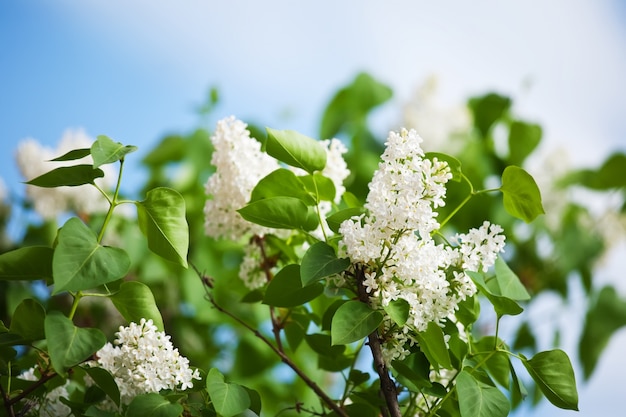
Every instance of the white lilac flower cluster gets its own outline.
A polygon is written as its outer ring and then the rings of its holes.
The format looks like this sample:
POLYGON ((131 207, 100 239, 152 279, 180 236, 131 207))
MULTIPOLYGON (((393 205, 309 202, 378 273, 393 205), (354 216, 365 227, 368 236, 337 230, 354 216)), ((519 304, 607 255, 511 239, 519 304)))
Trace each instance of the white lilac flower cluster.
MULTIPOLYGON (((340 245, 348 257, 364 271, 364 287, 371 297, 371 303, 374 308, 386 307, 392 300, 405 299, 410 307, 408 321, 384 344, 386 360, 402 359, 408 352, 407 347, 417 342, 411 334, 425 330, 430 322, 440 323, 456 311, 458 303, 477 292, 475 286, 464 270, 485 271, 494 264, 497 254, 503 250, 504 240, 500 226, 486 222, 479 228, 457 236, 458 246, 439 244, 430 236, 439 228, 435 209, 445 204, 446 184, 451 177, 448 164, 442 161, 426 159, 420 145, 422 140, 415 131, 403 129, 400 133, 391 132, 380 164, 371 181, 365 207, 368 213, 343 222, 339 230, 342 237, 340 245)), ((392 320, 387 317, 383 325, 389 330, 392 326, 392 320)))
MULTIPOLYGON (((262 152, 260 143, 251 136, 245 123, 232 116, 218 121, 214 135, 210 138, 214 148, 211 163, 217 169, 205 185, 205 192, 209 198, 204 206, 205 222, 205 234, 214 238, 223 238, 237 240, 255 235, 262 236, 269 233, 281 235, 280 231, 260 226, 244 220, 237 211, 249 202, 252 190, 260 180, 270 173, 281 167, 277 160, 262 152)), ((336 190, 335 202, 339 201, 345 190, 343 183, 350 173, 342 156, 348 151, 341 141, 335 139, 320 141, 327 153, 327 164, 321 173, 333 181, 336 190)), ((265 273, 260 267, 262 262, 259 245, 249 244, 246 248, 239 272, 239 277, 249 289, 259 288, 267 282, 265 273)), ((333 206, 330 202, 321 202, 319 208, 323 219, 333 206)), ((322 236, 320 229, 312 233, 322 236)), ((300 170, 292 168, 298 175, 300 170)))
POLYGON ((180 355, 178 349, 174 348, 170 340, 170 336, 158 330, 151 320, 141 319, 140 324, 132 323, 127 327, 120 327, 114 345, 108 343, 96 353, 98 363, 92 365, 101 367, 111 373, 118 385, 123 403, 128 404, 135 396, 145 393, 155 393, 165 389, 177 389, 184 390, 193 387, 193 379, 200 379, 199 371, 190 369, 188 359, 180 355))
MULTIPOLYGON (((24 140, 19 143, 16 154, 17 163, 23 177, 28 181, 54 169, 64 166, 94 163, 90 155, 79 160, 65 161, 49 161, 74 149, 90 148, 95 140, 87 135, 83 130, 66 130, 55 150, 44 146, 34 139, 30 138, 24 140)), ((89 214, 104 212, 108 209, 108 203, 96 188, 88 185, 69 187, 44 188, 27 184, 26 193, 33 204, 35 211, 45 219, 55 219, 61 214, 72 210, 78 213, 89 214)), ((114 172, 111 164, 100 167, 105 173, 104 177, 96 179, 95 182, 101 189, 108 189, 112 184, 114 172)))
POLYGON ((205 220, 205 234, 214 238, 225 238, 233 240, 238 240, 247 235, 256 234, 262 235, 268 233, 270 229, 251 223, 243 219, 236 210, 245 206, 249 201, 251 192, 260 179, 279 168, 278 162, 273 158, 262 152, 260 142, 251 137, 245 123, 232 116, 218 121, 216 129, 211 139, 214 149, 210 163, 217 169, 210 177, 205 185, 205 193, 211 198, 207 200, 204 208, 205 220))
MULTIPOLYGON (((32 403, 26 406, 33 406, 26 413, 27 416, 51 417, 70 416, 72 410, 59 399, 64 398, 68 398, 69 396, 67 389, 69 381, 62 385, 53 389, 35 403, 32 403)), ((39 379, 35 372, 36 368, 33 367, 19 375, 18 378, 28 381, 38 381, 39 379)))

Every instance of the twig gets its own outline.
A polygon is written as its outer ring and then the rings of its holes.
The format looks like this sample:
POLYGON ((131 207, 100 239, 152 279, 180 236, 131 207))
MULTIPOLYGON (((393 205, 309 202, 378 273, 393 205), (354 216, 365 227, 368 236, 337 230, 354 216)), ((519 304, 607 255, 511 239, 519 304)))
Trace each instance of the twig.
MULTIPOLYGON (((216 301, 208 289, 207 285, 204 286, 208 300, 215 309, 231 318, 254 334, 258 338, 276 354, 280 357, 281 361, 291 368, 318 396, 328 407, 337 413, 340 417, 349 417, 347 413, 331 398, 311 379, 281 350, 277 347, 267 338, 256 329, 242 319, 220 306, 216 301)), ((206 277, 191 263, 192 267, 200 277, 204 284, 212 281, 206 277)))
MULTIPOLYGON (((376 330, 368 336, 369 345, 373 356, 375 368, 379 376, 381 386, 380 389, 387 405, 388 412, 390 417, 402 417, 398 401, 396 385, 390 376, 389 371, 383 357, 378 331, 376 330)), ((357 269, 356 281, 357 285, 359 300, 369 305, 369 296, 363 284, 364 276, 363 270, 357 269)))
POLYGON ((15 417, 15 415, 12 404, 10 401, 9 395, 5 392, 4 388, 0 383, 0 396, 1 394, 3 400, 4 406, 9 417, 15 417))

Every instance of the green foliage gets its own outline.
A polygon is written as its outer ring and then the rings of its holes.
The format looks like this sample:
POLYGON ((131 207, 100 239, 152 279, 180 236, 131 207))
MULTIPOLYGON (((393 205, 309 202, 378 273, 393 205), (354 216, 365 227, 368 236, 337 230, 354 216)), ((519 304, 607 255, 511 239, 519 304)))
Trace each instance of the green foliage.
POLYGON ((552 404, 563 409, 578 410, 578 396, 573 369, 567 354, 561 350, 558 349, 550 351, 540 352, 528 360, 522 356, 522 363, 529 373, 541 391, 552 404))
POLYGON ((30 280, 43 279, 49 282, 52 282, 52 269, 53 249, 42 246, 33 246, 31 247, 23 247, 4 253, 0 255, 0 279, 5 280, 30 280))
POLYGON ((326 153, 318 142, 313 139, 294 131, 286 130, 276 130, 267 128, 267 140, 265 144, 265 149, 269 155, 291 166, 300 168, 312 174, 316 171, 322 170, 326 165, 326 153))
POLYGON ((138 323, 143 318, 147 320, 152 319, 153 323, 160 331, 164 331, 164 324, 153 294, 148 286, 140 282, 135 281, 123 282, 117 291, 109 296, 109 297, 122 316, 129 322, 133 322, 138 323))
POLYGON ((241 413, 250 407, 251 403, 248 391, 243 387, 237 384, 224 382, 224 377, 217 369, 212 368, 207 375, 206 384, 207 390, 213 405, 217 413, 223 417, 231 417, 241 413))
POLYGON ((332 319, 331 331, 332 345, 340 345, 347 344, 358 341, 366 337, 373 332, 381 324, 383 317, 381 313, 372 309, 366 304, 359 301, 348 301, 340 306, 335 313, 332 319))
POLYGON ((533 178, 525 171, 519 167, 509 166, 504 171, 502 175, 502 185, 500 189, 503 193, 503 200, 505 209, 512 215, 522 219, 527 222, 531 222, 539 215, 545 213, 541 201, 540 191, 533 178))
POLYGON ((27 182, 27 184, 48 188, 53 188, 63 186, 77 186, 89 184, 94 184, 94 180, 104 176, 104 172, 100 169, 94 169, 92 165, 77 165, 70 167, 63 167, 57 168, 47 173, 41 175, 27 182))
POLYGON ((480 380, 476 379, 470 372, 463 370, 457 377, 456 381, 459 398, 460 413, 461 417, 492 417, 507 416, 510 410, 510 405, 508 399, 496 387, 486 384, 480 380))
POLYGON ((302 281, 302 285, 308 285, 325 277, 342 272, 351 264, 348 258, 337 258, 335 251, 331 246, 324 242, 317 242, 311 246, 303 256, 301 266, 300 273, 302 281))
POLYGON ((134 152, 137 148, 134 146, 129 145, 125 146, 118 142, 115 142, 105 135, 100 135, 91 147, 91 153, 93 160, 93 167, 97 168, 103 165, 113 163, 123 159, 129 153, 134 152))
POLYGON ((138 395, 131 401, 125 414, 125 416, 140 416, 138 415, 149 417, 179 417, 183 411, 182 405, 175 403, 171 403, 167 398, 155 393, 150 393, 148 394, 138 395))

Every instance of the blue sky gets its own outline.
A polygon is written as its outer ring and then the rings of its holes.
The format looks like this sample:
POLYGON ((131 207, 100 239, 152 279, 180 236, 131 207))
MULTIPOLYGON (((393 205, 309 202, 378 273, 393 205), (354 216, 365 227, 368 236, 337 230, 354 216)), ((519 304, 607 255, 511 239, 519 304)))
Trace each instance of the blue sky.
MULTIPOLYGON (((626 151, 626 9, 619 0, 590 2, 581 0, 440 2, 424 1, 335 1, 297 2, 288 0, 252 1, 148 1, 4 0, 0 5, 0 175, 11 188, 20 193, 18 170, 12 158, 18 141, 29 136, 52 146, 67 128, 83 128, 92 136, 103 134, 146 151, 168 132, 188 131, 201 121, 195 112, 210 87, 218 86, 222 99, 215 118, 231 115, 279 128, 291 128, 315 137, 321 111, 335 89, 349 82, 358 71, 367 71, 394 88, 395 99, 377 120, 382 132, 398 123, 399 114, 393 113, 431 73, 439 76, 442 102, 456 104, 472 94, 494 90, 514 96, 518 113, 545 126, 546 147, 567 146, 577 165, 594 165, 615 150, 626 151)), ((618 415, 622 390, 612 391, 609 385, 619 377, 613 360, 601 365, 592 383, 581 390, 581 416, 618 415)), ((623 351, 626 341, 622 333, 608 349, 615 352, 623 351)), ((544 415, 573 415, 542 406, 544 415)))

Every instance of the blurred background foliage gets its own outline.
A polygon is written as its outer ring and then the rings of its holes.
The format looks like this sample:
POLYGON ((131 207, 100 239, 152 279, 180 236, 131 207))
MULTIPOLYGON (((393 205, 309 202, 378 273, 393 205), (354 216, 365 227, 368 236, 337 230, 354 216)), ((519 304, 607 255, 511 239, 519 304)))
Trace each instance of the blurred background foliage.
MULTIPOLYGON (((578 380, 591 378, 603 350, 615 332, 626 325, 626 298, 610 285, 599 285, 594 278, 600 262, 617 240, 624 237, 626 177, 626 154, 613 154, 599 167, 581 170, 571 169, 554 154, 541 162, 536 155, 542 138, 542 127, 516 116, 512 98, 494 93, 470 98, 460 111, 462 121, 440 130, 441 137, 433 141, 423 132, 425 150, 449 153, 457 158, 476 189, 499 187, 497 181, 507 165, 521 165, 533 175, 541 188, 546 214, 528 225, 504 213, 500 193, 482 194, 471 199, 447 225, 448 233, 479 227, 485 217, 502 225, 507 235, 506 260, 533 296, 527 309, 543 294, 555 294, 561 299, 560 309, 576 301, 574 308, 586 311, 579 336, 578 352, 568 352, 583 372, 578 380), (607 196, 622 201, 619 210, 599 211, 571 197, 582 190, 589 200, 603 200, 607 196), (582 301, 570 294, 576 288, 583 288, 582 301)), ((286 408, 297 414, 298 404, 316 401, 310 390, 247 330, 213 308, 206 300, 203 282, 191 267, 187 270, 163 260, 149 251, 132 217, 117 216, 107 238, 112 245, 122 242, 132 259, 132 269, 127 279, 141 281, 150 286, 162 313, 166 331, 172 335, 174 345, 198 368, 217 367, 231 379, 260 392, 267 415, 274 415, 286 408)), ((215 301, 262 332, 270 332, 266 309, 257 303, 241 303, 248 291, 237 277, 238 266, 242 258, 240 246, 228 241, 216 241, 204 236, 204 184, 212 172, 210 132, 201 122, 200 127, 163 137, 143 158, 142 164, 148 176, 138 195, 160 185, 174 188, 182 194, 186 202, 190 236, 189 262, 213 281, 215 301)), ((319 139, 338 137, 350 147, 346 158, 353 173, 345 185, 362 202, 385 145, 371 128, 371 113, 392 98, 393 90, 366 74, 358 74, 355 79, 332 96, 320 120, 319 139)), ((22 217, 23 234, 18 242, 6 232, 15 204, 21 205, 19 212, 30 211, 30 203, 6 200, 0 208, 0 253, 25 245, 52 245, 60 222, 28 221, 28 216, 22 217)), ((294 360, 316 381, 332 387, 334 382, 325 370, 332 370, 337 354, 326 341, 309 339, 293 352, 294 360)), ((30 285, 20 282, 0 281, 0 319, 6 324, 22 298, 35 296, 43 303, 52 303, 64 310, 72 301, 64 294, 50 298, 44 284, 30 285)), ((511 345, 531 355, 536 350, 560 346, 561 323, 551 327, 550 333, 540 332, 525 313, 506 324, 513 327, 511 345)), ((78 325, 99 327, 112 337, 118 326, 125 323, 108 301, 95 300, 81 305, 76 317, 85 322, 78 325)), ((441 121, 434 117, 420 117, 418 101, 411 118, 409 106, 398 126, 427 131, 441 121)), ((440 214, 440 221, 467 195, 467 184, 450 182, 447 203, 440 214)), ((293 326, 306 327, 311 321, 321 324, 326 306, 313 306, 312 311, 291 315, 293 326)), ((213 88, 198 112, 208 121, 219 106, 218 91, 213 88)), ((250 122, 251 135, 262 141, 265 128, 250 122)), ((33 360, 32 355, 24 354, 22 360, 26 369, 33 360)), ((539 392, 531 394, 532 402, 540 401, 539 392)), ((96 217, 91 224, 101 225, 96 217)))

